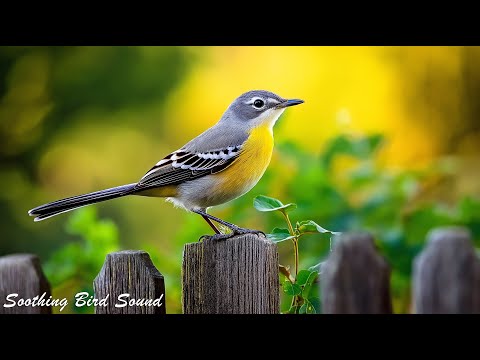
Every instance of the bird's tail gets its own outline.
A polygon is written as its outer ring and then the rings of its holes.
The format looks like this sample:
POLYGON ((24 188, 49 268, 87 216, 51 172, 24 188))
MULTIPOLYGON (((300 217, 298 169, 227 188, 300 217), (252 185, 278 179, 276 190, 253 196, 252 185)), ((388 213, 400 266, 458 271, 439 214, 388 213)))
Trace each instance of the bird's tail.
POLYGON ((69 211, 88 205, 115 198, 124 196, 133 193, 136 183, 125 185, 81 195, 71 197, 45 204, 29 210, 28 214, 35 217, 34 221, 40 221, 54 216, 69 211))

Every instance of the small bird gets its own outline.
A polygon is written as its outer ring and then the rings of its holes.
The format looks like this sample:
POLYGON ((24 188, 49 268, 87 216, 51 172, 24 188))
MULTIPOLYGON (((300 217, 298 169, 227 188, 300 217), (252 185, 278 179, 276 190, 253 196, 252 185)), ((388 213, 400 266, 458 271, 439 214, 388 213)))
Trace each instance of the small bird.
POLYGON ((166 198, 176 206, 201 215, 216 233, 216 238, 227 238, 233 234, 260 233, 259 231, 242 228, 206 213, 208 208, 228 202, 242 196, 254 187, 263 175, 270 162, 274 144, 273 127, 280 116, 287 107, 304 103, 299 99, 285 99, 271 92, 262 90, 253 90, 243 94, 233 101, 216 124, 177 150, 169 154, 152 167, 138 182, 67 198, 36 207, 27 213, 35 217, 34 221, 40 221, 88 205, 128 195, 134 195, 166 198), (212 220, 231 229, 232 234, 222 234, 212 220))

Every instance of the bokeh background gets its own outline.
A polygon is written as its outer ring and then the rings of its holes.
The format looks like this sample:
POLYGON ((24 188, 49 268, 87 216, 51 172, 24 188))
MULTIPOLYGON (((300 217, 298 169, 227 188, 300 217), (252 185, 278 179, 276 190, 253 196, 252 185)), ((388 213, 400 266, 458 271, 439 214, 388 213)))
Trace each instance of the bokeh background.
MULTIPOLYGON (((466 225, 472 232, 477 247, 480 243, 480 48, 474 47, 0 47, 0 227, 0 255, 22 252, 38 254, 53 287, 53 296, 71 299, 77 291, 92 291, 92 282, 108 252, 123 249, 143 249, 149 251, 158 269, 166 276, 167 313, 181 313, 180 273, 183 244, 211 231, 199 216, 185 213, 160 199, 129 197, 99 204, 35 224, 26 212, 30 208, 56 199, 136 181, 158 160, 216 122, 233 99, 251 89, 266 89, 285 97, 303 98, 306 104, 287 110, 275 127, 276 148, 269 169, 256 187, 242 198, 213 209, 211 213, 249 228, 257 228, 267 232, 283 223, 281 216, 256 212, 252 205, 254 196, 263 194, 299 204, 292 220, 312 220, 334 231, 369 230, 392 267, 391 285, 396 313, 411 312, 410 282, 412 258, 423 248, 426 234, 434 226, 454 224, 466 225)), ((329 250, 329 239, 314 236, 302 238, 300 245, 300 267, 308 267, 324 259, 329 250)), ((293 265, 291 243, 279 243, 281 263, 293 265)), ((70 307, 61 313, 94 310, 70 307)))

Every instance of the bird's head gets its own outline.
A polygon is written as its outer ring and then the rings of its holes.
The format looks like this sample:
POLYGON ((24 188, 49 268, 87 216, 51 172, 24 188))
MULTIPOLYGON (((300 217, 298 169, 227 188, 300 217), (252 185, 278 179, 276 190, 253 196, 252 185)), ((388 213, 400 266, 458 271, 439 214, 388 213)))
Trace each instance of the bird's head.
POLYGON ((241 95, 230 105, 227 111, 229 121, 233 120, 239 122, 246 124, 251 128, 263 125, 268 125, 271 129, 279 117, 287 107, 301 104, 305 101, 298 99, 285 99, 271 92, 263 90, 252 90, 241 95))

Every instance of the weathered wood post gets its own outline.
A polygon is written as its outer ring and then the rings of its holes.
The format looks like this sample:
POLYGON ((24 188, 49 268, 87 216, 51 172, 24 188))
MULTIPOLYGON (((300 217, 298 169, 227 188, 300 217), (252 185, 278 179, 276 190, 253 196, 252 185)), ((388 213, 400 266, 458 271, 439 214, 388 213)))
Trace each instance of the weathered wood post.
POLYGON ((342 313, 357 314, 392 313, 392 307, 389 286, 390 269, 385 260, 377 253, 372 236, 366 233, 342 234, 336 241, 332 252, 326 262, 322 265, 320 279, 321 284, 322 306, 323 313, 332 314, 342 313))
POLYGON ((51 307, 46 305, 51 293, 50 286, 41 268, 39 259, 36 255, 28 254, 16 254, 12 255, 0 257, 0 314, 51 314, 51 307), (7 296, 11 294, 19 294, 9 298, 13 301, 7 301, 7 296), (16 305, 10 307, 13 303, 14 300, 16 305), (20 307, 20 299, 23 299, 20 307))
POLYGON ((184 248, 182 273, 183 287, 183 312, 187 314, 276 314, 280 313, 279 304, 279 292, 278 259, 277 246, 262 235, 248 234, 233 237, 226 240, 215 241, 208 237, 201 242, 186 244, 184 248))
POLYGON ((414 262, 413 286, 414 300, 415 313, 480 313, 480 262, 471 241, 469 230, 458 227, 447 227, 432 230, 427 237, 429 242, 422 253, 417 256, 414 262))
POLYGON ((95 298, 102 299, 108 297, 104 304, 95 307, 95 314, 166 314, 165 299, 165 289, 163 276, 156 268, 153 264, 147 252, 143 251, 126 250, 108 254, 101 270, 94 281, 95 298))

